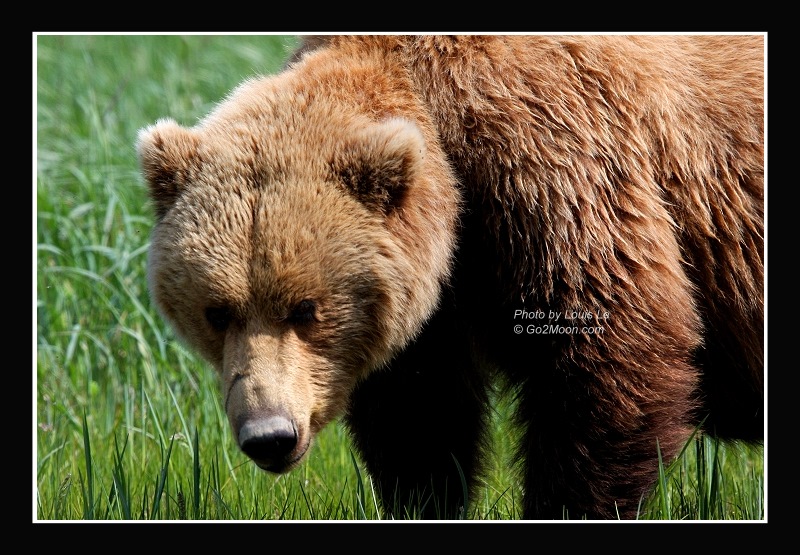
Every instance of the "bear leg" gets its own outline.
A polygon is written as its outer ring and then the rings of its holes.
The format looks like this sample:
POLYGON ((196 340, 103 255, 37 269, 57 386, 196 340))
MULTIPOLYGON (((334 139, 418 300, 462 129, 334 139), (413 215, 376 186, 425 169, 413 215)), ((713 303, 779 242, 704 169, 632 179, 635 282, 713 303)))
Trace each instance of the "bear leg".
POLYGON ((694 369, 686 365, 682 371, 687 378, 662 385, 656 379, 646 384, 663 402, 648 406, 626 392, 634 390, 634 384, 620 379, 612 391, 596 377, 573 366, 565 370, 554 370, 546 381, 540 376, 523 384, 520 390, 517 418, 525 431, 520 446, 520 459, 525 460, 524 479, 523 518, 528 520, 553 519, 635 519, 646 497, 651 491, 657 478, 659 450, 666 466, 678 453, 692 433, 691 419, 694 369))
POLYGON ((376 370, 355 388, 345 420, 354 443, 374 481, 387 518, 452 519, 467 518, 464 491, 470 491, 481 466, 481 452, 486 438, 489 382, 476 368, 471 359, 469 344, 459 330, 457 321, 441 312, 430 321, 421 335, 386 368, 376 370))

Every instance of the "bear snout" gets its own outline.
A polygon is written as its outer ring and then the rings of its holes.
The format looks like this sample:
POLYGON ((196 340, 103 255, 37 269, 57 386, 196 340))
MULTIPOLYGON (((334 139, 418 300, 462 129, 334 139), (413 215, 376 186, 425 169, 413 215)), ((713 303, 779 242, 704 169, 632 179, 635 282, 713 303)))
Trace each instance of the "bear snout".
POLYGON ((238 434, 238 443, 241 450, 261 468, 269 472, 282 473, 292 468, 305 452, 296 453, 299 436, 295 422, 283 415, 270 415, 250 418, 243 423, 238 434))

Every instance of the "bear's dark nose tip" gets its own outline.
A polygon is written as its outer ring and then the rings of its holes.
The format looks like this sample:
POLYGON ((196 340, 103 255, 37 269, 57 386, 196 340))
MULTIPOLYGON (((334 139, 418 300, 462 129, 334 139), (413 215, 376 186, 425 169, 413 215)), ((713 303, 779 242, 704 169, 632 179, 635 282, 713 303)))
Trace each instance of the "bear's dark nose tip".
POLYGON ((284 468, 289 460, 289 456, 295 448, 298 440, 297 429, 293 422, 285 416, 272 416, 250 419, 241 428, 238 435, 238 440, 241 450, 263 468, 270 471, 279 472, 284 468))

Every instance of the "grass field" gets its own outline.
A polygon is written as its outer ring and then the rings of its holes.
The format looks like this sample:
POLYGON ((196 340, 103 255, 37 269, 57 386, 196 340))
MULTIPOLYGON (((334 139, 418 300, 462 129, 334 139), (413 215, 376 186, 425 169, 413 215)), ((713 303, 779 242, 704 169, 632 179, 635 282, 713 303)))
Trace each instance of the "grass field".
MULTIPOLYGON (((137 167, 134 145, 138 129, 166 116, 191 126, 245 77, 277 71, 296 41, 292 36, 70 36, 39 35, 36 41, 36 100, 35 275, 33 521, 82 520, 328 520, 381 519, 364 467, 351 451, 345 431, 337 424, 322 432, 307 462, 292 474, 278 477, 259 471, 236 447, 222 409, 213 372, 179 343, 151 306, 146 285, 146 254, 153 217, 137 167)), ((663 481, 642 507, 642 520, 763 520, 765 516, 764 449, 700 440, 690 442, 684 456, 664 470, 663 481)), ((494 425, 495 446, 490 473, 467 517, 480 520, 503 520, 519 518, 520 488, 511 465, 513 434, 508 425, 509 403, 499 402, 494 425)))

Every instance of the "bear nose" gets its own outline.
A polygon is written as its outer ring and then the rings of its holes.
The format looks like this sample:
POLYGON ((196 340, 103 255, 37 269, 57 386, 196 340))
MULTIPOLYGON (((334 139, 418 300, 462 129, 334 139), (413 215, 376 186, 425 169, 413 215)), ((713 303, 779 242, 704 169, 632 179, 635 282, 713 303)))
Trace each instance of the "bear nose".
POLYGON ((258 464, 261 468, 273 472, 281 472, 290 462, 290 455, 296 447, 298 439, 297 429, 293 421, 283 416, 277 415, 268 416, 250 419, 243 424, 238 435, 238 440, 241 450, 258 464))

